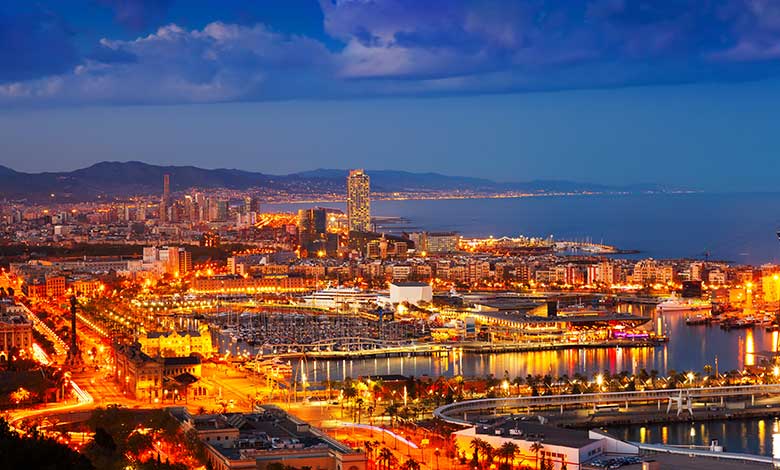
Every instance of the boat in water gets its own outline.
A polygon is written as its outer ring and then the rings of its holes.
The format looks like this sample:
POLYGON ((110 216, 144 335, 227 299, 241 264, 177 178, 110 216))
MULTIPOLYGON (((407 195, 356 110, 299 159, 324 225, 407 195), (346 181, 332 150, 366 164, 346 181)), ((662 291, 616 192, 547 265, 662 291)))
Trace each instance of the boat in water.
POLYGON ((699 299, 685 299, 672 297, 660 303, 656 307, 657 311, 661 313, 668 312, 684 312, 689 311, 710 310, 712 307, 712 302, 699 299))
POLYGON ((709 325, 712 321, 712 316, 708 314, 704 313, 696 313, 698 314, 688 316, 685 321, 687 325, 709 325))

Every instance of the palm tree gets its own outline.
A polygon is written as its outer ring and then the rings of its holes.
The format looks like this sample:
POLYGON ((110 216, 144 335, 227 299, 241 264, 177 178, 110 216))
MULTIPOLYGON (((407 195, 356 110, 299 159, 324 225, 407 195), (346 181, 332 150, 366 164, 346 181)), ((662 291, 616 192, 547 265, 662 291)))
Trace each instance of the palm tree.
POLYGON ((475 438, 471 441, 470 446, 473 451, 473 455, 472 460, 473 464, 475 467, 479 466, 479 454, 483 447, 486 442, 480 438, 475 438))
POLYGON ((390 417, 391 421, 391 427, 395 426, 394 425, 396 416, 398 415, 400 406, 395 403, 393 403, 385 407, 385 413, 390 417))
POLYGON ((401 470, 420 470, 421 466, 419 462, 418 462, 412 458, 408 458, 401 466, 401 470))
POLYGON ((380 451, 378 461, 384 464, 386 470, 390 470, 391 465, 393 464, 396 459, 392 451, 385 447, 380 451))
POLYGON ((483 441, 482 449, 481 449, 484 456, 484 468, 489 468, 492 462, 495 455, 495 449, 489 442, 483 441))
POLYGON ((505 470, 509 470, 511 467, 510 461, 513 461, 515 457, 519 450, 518 445, 510 441, 508 441, 503 443, 497 452, 497 455, 504 458, 504 462, 503 467, 505 470))
POLYGON ((364 447, 369 461, 373 463, 373 450, 375 449, 374 444, 370 441, 365 441, 364 443, 364 447))
POLYGON ((534 452, 535 453, 535 457, 536 463, 537 468, 540 468, 539 455, 540 451, 542 451, 544 447, 543 446, 540 441, 536 441, 530 446, 530 450, 534 452))

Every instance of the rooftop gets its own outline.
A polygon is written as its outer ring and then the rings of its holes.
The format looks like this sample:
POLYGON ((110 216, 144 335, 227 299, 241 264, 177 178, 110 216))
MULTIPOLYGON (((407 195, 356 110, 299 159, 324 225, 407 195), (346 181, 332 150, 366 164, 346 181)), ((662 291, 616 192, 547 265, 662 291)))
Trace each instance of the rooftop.
POLYGON ((554 426, 541 424, 537 421, 525 419, 518 417, 512 417, 488 424, 478 424, 475 430, 476 434, 499 435, 503 437, 534 441, 538 440, 544 444, 555 445, 572 448, 581 448, 597 441, 590 438, 587 431, 561 428, 554 426))

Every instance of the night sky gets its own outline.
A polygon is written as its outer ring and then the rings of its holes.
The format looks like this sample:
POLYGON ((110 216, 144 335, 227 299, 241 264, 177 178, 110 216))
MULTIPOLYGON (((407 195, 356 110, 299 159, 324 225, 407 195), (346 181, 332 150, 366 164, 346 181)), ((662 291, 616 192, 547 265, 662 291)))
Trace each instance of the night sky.
POLYGON ((281 173, 318 168, 397 169, 480 176, 501 180, 563 179, 607 183, 664 183, 696 189, 735 191, 777 191, 780 148, 780 2, 773 0, 524 0, 319 0, 205 0, 3 0, 0 4, 0 164, 22 171, 70 170, 104 160, 143 160, 151 163, 225 167, 281 173))

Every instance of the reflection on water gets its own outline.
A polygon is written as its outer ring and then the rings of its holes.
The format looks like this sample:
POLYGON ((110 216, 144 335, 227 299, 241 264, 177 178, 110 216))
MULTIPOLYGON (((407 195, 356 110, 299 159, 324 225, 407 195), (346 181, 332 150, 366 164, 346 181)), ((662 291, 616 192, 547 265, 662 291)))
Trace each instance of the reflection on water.
POLYGON ((754 419, 734 421, 717 421, 697 423, 681 423, 638 426, 612 427, 608 428, 609 432, 619 438, 631 441, 646 443, 692 446, 710 446, 715 442, 729 452, 746 453, 771 456, 780 459, 780 422, 776 419, 754 419))
MULTIPOLYGON (((662 375, 671 371, 702 371, 707 364, 713 371, 723 373, 730 370, 739 370, 758 361, 762 353, 776 350, 777 333, 767 333, 761 328, 725 331, 716 326, 686 326, 684 313, 657 314, 653 307, 624 305, 618 310, 651 317, 646 328, 663 328, 670 338, 669 342, 662 346, 646 348, 574 349, 559 351, 545 351, 520 353, 484 354, 464 354, 454 350, 448 355, 436 357, 401 357, 330 361, 310 361, 309 367, 314 369, 316 380, 339 380, 367 375, 398 374, 413 376, 452 376, 481 377, 492 374, 501 378, 506 372, 511 377, 533 375, 572 376, 579 374, 590 376, 605 370, 615 374, 622 371, 637 372, 643 369, 649 372, 656 370, 662 375)), ((233 354, 252 349, 248 346, 232 344, 230 348, 233 354)))

